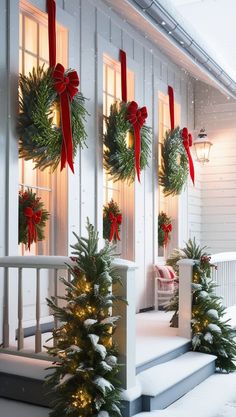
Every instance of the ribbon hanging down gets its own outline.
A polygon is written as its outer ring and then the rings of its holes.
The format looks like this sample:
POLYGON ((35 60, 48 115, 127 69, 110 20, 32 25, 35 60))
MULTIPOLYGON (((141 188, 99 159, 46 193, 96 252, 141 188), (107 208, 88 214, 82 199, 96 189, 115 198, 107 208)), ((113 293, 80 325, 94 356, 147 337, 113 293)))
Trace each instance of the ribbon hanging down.
POLYGON ((61 64, 57 64, 55 69, 53 73, 53 77, 54 87, 60 97, 60 109, 63 138, 61 154, 61 171, 65 166, 67 161, 71 169, 74 174, 73 159, 73 143, 72 138, 71 115, 71 107, 70 105, 73 98, 78 91, 79 81, 78 75, 76 71, 72 71, 65 73, 65 69, 61 64))
POLYGON ((140 183, 140 174, 141 168, 140 164, 141 150, 141 132, 140 134, 141 129, 145 122, 148 115, 146 107, 138 108, 138 104, 134 101, 132 101, 129 105, 127 109, 127 118, 132 125, 134 130, 135 148, 135 164, 138 180, 140 183))
POLYGON ((43 211, 39 210, 36 212, 35 213, 31 207, 26 207, 24 211, 24 215, 26 216, 28 225, 28 249, 30 250, 31 243, 37 241, 37 232, 36 225, 40 223, 42 216, 42 212, 43 211))
POLYGON ((120 241, 119 230, 119 226, 122 222, 122 215, 120 214, 119 213, 116 217, 111 211, 109 214, 109 218, 111 222, 111 226, 109 238, 110 243, 116 235, 116 239, 120 241))
POLYGON ((47 0, 48 21, 48 32, 49 52, 49 64, 50 68, 51 68, 55 67, 56 63, 56 5, 54 0, 47 0))
POLYGON ((166 246, 168 242, 168 236, 171 231, 172 231, 172 227, 171 223, 167 224, 162 224, 162 226, 161 227, 164 232, 164 246, 166 246))
POLYGON ((122 50, 120 50, 120 54, 121 70, 121 86, 122 100, 123 102, 127 102, 127 70, 126 57, 126 53, 122 50))
POLYGON ((183 144, 185 148, 188 158, 189 168, 190 176, 194 185, 195 174, 194 173, 194 166, 190 150, 190 148, 192 145, 192 135, 188 133, 188 130, 185 126, 182 130, 182 134, 183 144))
POLYGON ((171 130, 173 130, 175 126, 175 122, 174 107, 174 92, 172 87, 170 86, 168 86, 169 103, 170 122, 171 130))

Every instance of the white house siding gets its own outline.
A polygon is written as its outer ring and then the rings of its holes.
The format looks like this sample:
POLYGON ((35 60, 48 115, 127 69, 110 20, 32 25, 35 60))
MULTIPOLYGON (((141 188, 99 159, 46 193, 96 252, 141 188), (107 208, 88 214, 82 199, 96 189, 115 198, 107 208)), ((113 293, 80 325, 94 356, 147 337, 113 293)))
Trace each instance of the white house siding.
POLYGON ((236 104, 234 100, 230 99, 223 95, 218 91, 202 83, 198 83, 196 90, 196 129, 203 127, 207 129, 209 138, 213 143, 210 156, 210 162, 202 167, 202 179, 201 202, 202 207, 201 234, 202 244, 208 246, 211 253, 236 250, 236 104))
MULTIPOLYGON (((153 127, 154 139, 149 167, 142 175, 140 184, 135 184, 135 260, 139 267, 136 278, 136 288, 137 310, 153 306, 153 277, 152 268, 157 252, 157 146, 158 122, 157 99, 158 89, 167 94, 168 83, 174 86, 176 99, 181 105, 181 114, 182 124, 193 128, 193 83, 185 72, 171 61, 151 42, 112 11, 102 0, 57 0, 57 12, 58 20, 73 26, 70 33, 70 67, 75 67, 79 72, 81 92, 88 98, 87 107, 90 116, 87 121, 88 147, 80 151, 77 157, 76 176, 69 175, 69 240, 72 241, 72 230, 84 234, 87 215, 102 233, 102 148, 101 125, 102 69, 99 63, 103 42, 118 54, 119 48, 123 48, 127 54, 128 63, 134 63, 138 69, 138 77, 135 82, 136 100, 142 105, 147 105, 149 113, 148 124, 153 127)), ((0 255, 17 254, 17 191, 18 187, 17 144, 15 129, 15 121, 17 106, 16 97, 18 66, 18 0, 6 0, 0 19, 1 48, 0 65, 1 73, 0 82, 1 102, 0 100, 1 158, 0 170, 1 178, 0 255), (10 24, 11 30, 7 30, 10 24)), ((188 196, 188 189, 183 197, 178 198, 179 211, 175 223, 180 233, 173 233, 172 243, 173 247, 185 241, 193 227, 197 228, 196 233, 199 233, 198 223, 199 213, 195 213, 196 195, 190 191, 188 196), (188 204, 191 200, 190 211, 188 211, 188 204)), ((45 11, 45 0, 31 0, 32 4, 45 11)))

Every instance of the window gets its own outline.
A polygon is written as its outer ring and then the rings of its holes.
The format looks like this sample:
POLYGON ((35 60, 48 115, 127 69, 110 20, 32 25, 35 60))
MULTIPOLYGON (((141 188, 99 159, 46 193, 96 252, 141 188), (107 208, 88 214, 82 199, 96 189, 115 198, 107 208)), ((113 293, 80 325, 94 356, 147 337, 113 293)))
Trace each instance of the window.
MULTIPOLYGON (((118 245, 117 251, 120 253, 122 258, 133 260, 134 258, 133 231, 134 226, 133 223, 134 197, 134 186, 133 184, 129 186, 125 183, 120 181, 114 182, 110 179, 106 171, 104 169, 103 184, 103 201, 105 205, 112 199, 118 204, 122 212, 123 216, 122 230, 126 232, 121 233, 121 241, 118 245)), ((115 102, 121 100, 121 72, 120 63, 112 59, 108 56, 104 54, 103 59, 103 111, 104 121, 103 130, 106 130, 105 117, 109 117, 110 111, 110 106, 115 102)), ((129 101, 134 99, 134 73, 127 69, 127 97, 129 101)))
MULTIPOLYGON (((170 129, 170 122, 169 103, 169 99, 168 95, 162 94, 164 93, 159 92, 158 97, 158 155, 158 164, 160 167, 161 161, 161 146, 165 137, 165 133, 170 129)), ((163 191, 163 187, 159 185, 158 194, 158 214, 162 211, 166 213, 168 216, 172 217, 173 213, 171 210, 171 206, 174 207, 173 200, 177 197, 165 197, 163 191)), ((177 127, 180 123, 180 105, 176 102, 174 103, 175 119, 175 124, 177 127)), ((164 256, 164 250, 161 246, 158 249, 158 256, 164 256)))
MULTIPOLYGON (((55 245, 56 239, 55 232, 57 228, 56 223, 61 221, 65 222, 62 217, 67 218, 67 206, 61 207, 61 210, 57 212, 57 200, 61 197, 59 189, 57 185, 58 182, 57 173, 52 174, 49 168, 42 171, 34 168, 34 164, 32 160, 28 161, 21 159, 19 161, 19 188, 23 190, 29 187, 41 198, 50 214, 50 217, 45 230, 46 239, 31 246, 30 254, 34 255, 38 254, 45 255, 57 253, 55 245)), ((48 43, 47 16, 23 1, 22 1, 20 10, 19 57, 19 72, 25 74, 31 72, 33 67, 44 65, 46 69, 49 64, 48 43)), ((57 24, 57 61, 67 67, 68 37, 68 33, 67 29, 57 24)), ((66 184, 67 178, 66 169, 60 173, 60 183, 65 184, 63 194, 65 194, 67 189, 66 184)), ((20 255, 28 254, 24 245, 20 245, 19 249, 20 255)), ((66 198, 60 198, 61 202, 66 201, 66 198)), ((66 242, 68 236, 63 236, 66 242)), ((66 226, 62 232, 66 233, 66 226)))

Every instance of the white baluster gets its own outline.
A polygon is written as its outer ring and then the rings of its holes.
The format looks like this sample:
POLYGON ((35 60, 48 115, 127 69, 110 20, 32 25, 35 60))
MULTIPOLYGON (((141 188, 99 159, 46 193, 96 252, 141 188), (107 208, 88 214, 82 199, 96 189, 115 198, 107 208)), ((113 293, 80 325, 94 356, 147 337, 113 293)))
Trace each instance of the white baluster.
POLYGON ((5 268, 4 269, 4 297, 3 316, 3 346, 4 348, 8 348, 9 346, 9 271, 7 267, 5 268))
POLYGON ((22 268, 19 268, 18 271, 18 320, 17 343, 17 349, 19 350, 23 349, 24 345, 24 333, 22 325, 23 315, 23 301, 22 282, 22 268))
POLYGON ((41 352, 42 348, 41 334, 40 317, 40 269, 37 268, 36 273, 36 325, 35 344, 35 352, 37 353, 41 352))

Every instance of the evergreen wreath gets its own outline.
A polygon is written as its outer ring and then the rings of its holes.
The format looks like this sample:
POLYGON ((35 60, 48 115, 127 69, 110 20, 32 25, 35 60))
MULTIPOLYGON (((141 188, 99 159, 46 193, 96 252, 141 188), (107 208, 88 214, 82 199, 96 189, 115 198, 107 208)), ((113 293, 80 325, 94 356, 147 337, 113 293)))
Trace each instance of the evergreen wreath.
MULTIPOLYGON (((123 181, 127 180, 129 184, 135 181, 135 158, 134 139, 132 143, 127 145, 127 135, 128 133, 133 137, 134 130, 132 124, 127 118, 127 110, 130 103, 121 102, 121 103, 116 102, 111 107, 110 114, 106 121, 106 132, 104 135, 104 143, 105 147, 104 156, 104 165, 108 173, 114 182, 119 180, 123 181)), ((151 128, 144 124, 141 129, 141 144, 140 167, 142 171, 148 164, 148 159, 150 155, 151 133, 151 128)))
POLYGON ((117 361, 117 351, 112 339, 119 316, 111 316, 111 307, 114 312, 114 304, 120 298, 111 293, 111 286, 120 281, 119 272, 112 267, 111 262, 114 256, 114 247, 107 242, 102 250, 98 251, 98 234, 89 222, 87 226, 88 238, 80 238, 76 235, 77 243, 71 247, 75 250, 71 265, 67 265, 72 277, 71 283, 61 277, 66 289, 66 294, 63 298, 64 306, 57 305, 60 297, 48 299, 48 304, 54 315, 62 325, 53 331, 54 347, 48 347, 48 353, 56 360, 50 369, 54 371, 47 377, 47 382, 51 388, 54 396, 53 409, 50 413, 50 417, 92 417, 121 417, 120 406, 120 388, 119 375, 120 367, 117 361))
POLYGON ((158 217, 158 245, 161 247, 165 246, 168 242, 170 239, 170 232, 172 231, 171 218, 167 216, 167 214, 163 212, 161 212, 158 217))
POLYGON ((44 207, 44 203, 42 202, 40 197, 37 197, 36 193, 33 192, 31 188, 26 191, 20 191, 19 194, 19 233, 18 242, 27 245, 30 251, 30 245, 34 242, 41 241, 45 238, 44 233, 44 229, 47 221, 49 217, 49 213, 44 207))
MULTIPOLYGON (((49 166, 55 171, 61 159, 62 137, 62 129, 53 123, 53 110, 59 109, 59 96, 54 87, 52 76, 53 69, 44 70, 44 67, 38 67, 37 69, 33 68, 32 72, 27 76, 20 74, 19 84, 20 90, 19 104, 20 110, 18 121, 18 132, 20 136, 19 145, 19 157, 28 160, 32 159, 35 163, 35 167, 43 170, 49 166)), ((85 100, 82 94, 78 92, 71 102, 71 118, 72 130, 73 152, 75 157, 78 146, 83 146, 87 137, 84 126, 85 117, 87 114, 85 107, 85 100)), ((66 74, 71 72, 67 70, 66 74)))
POLYGON ((159 170, 159 184, 163 187, 163 191, 166 196, 172 195, 176 195, 180 194, 186 182, 187 182, 189 169, 188 168, 188 159, 186 151, 184 145, 183 146, 182 132, 179 127, 174 129, 166 132, 165 138, 161 148, 161 153, 162 159, 161 166, 159 170))
POLYGON ((120 240, 119 234, 122 221, 122 214, 117 203, 112 199, 111 200, 108 204, 103 207, 103 238, 108 240, 111 241, 117 242, 117 240, 120 240))

